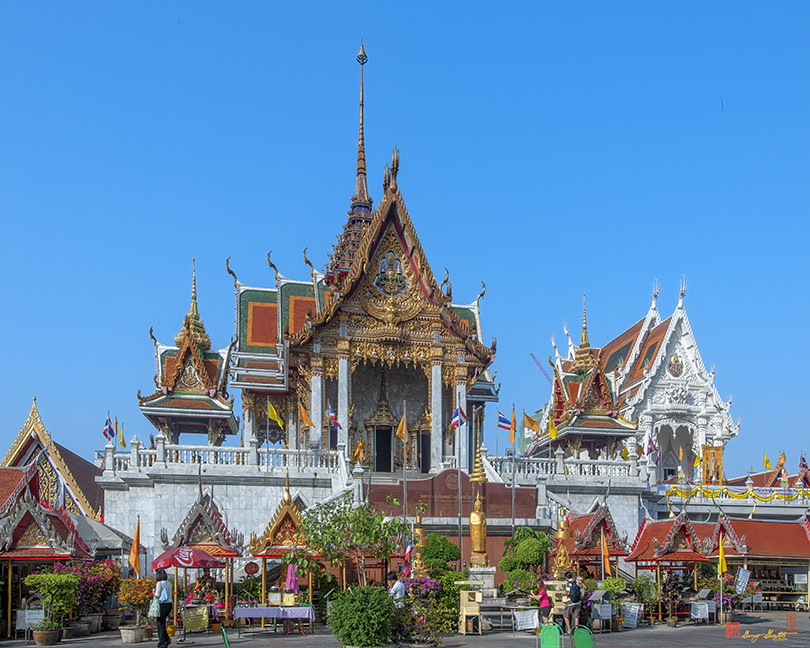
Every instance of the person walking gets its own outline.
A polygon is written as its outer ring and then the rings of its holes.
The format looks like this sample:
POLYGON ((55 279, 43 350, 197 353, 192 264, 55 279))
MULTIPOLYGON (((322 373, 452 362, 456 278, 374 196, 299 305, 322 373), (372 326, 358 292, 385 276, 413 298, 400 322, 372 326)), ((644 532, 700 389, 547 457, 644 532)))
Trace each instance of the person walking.
POLYGON ((542 578, 539 578, 537 583, 538 591, 536 594, 531 595, 538 603, 539 608, 543 623, 547 623, 549 620, 550 613, 552 606, 549 594, 542 578))
POLYGON ((160 569, 155 572, 157 582, 154 595, 158 600, 160 608, 160 614, 156 619, 156 623, 158 631, 158 648, 168 648, 171 641, 166 628, 166 620, 172 610, 172 585, 168 578, 165 570, 160 569))
POLYGON ((572 627, 574 628, 578 627, 580 610, 581 606, 583 580, 581 576, 578 576, 575 581, 571 581, 568 598, 563 614, 566 629, 565 633, 570 635, 572 631, 572 627))

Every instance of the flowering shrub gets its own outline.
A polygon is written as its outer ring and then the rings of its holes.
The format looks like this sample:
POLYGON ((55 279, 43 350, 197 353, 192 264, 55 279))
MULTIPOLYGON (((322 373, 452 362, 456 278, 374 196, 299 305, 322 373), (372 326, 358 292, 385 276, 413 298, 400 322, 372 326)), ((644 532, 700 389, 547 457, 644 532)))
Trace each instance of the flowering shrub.
POLYGON ((505 591, 516 590, 525 595, 529 595, 537 590, 537 582, 538 576, 536 573, 522 569, 515 569, 508 572, 504 587, 505 591))
POLYGON ((427 644, 438 644, 441 632, 443 619, 437 608, 433 598, 407 598, 403 607, 396 610, 393 626, 395 639, 402 641, 427 644))
POLYGON ((441 589, 442 583, 429 577, 425 576, 423 577, 404 577, 402 581, 409 597, 416 598, 421 598, 432 597, 438 593, 441 589))
POLYGON ((120 609, 129 609, 141 615, 146 615, 153 597, 156 584, 155 578, 148 578, 142 579, 128 578, 122 582, 118 596, 120 609))
POLYGON ((56 563, 53 569, 54 574, 75 574, 78 579, 78 595, 76 601, 78 613, 81 615, 105 612, 109 601, 117 594, 122 582, 120 568, 114 561, 108 560, 98 561, 73 561, 66 563, 56 563))
POLYGON ((699 588, 710 588, 714 593, 714 599, 719 611, 721 605, 723 610, 733 610, 739 607, 743 599, 756 591, 755 585, 749 581, 748 585, 742 594, 737 593, 735 587, 735 579, 733 575, 726 573, 723 578, 722 593, 719 578, 706 578, 699 581, 699 588))

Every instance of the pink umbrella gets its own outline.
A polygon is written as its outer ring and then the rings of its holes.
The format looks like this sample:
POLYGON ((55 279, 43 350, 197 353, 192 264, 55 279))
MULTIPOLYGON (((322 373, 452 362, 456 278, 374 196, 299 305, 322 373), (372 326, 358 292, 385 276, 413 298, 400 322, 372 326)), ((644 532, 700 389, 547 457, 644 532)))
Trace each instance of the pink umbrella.
POLYGON ((170 567, 197 568, 217 568, 222 566, 219 560, 202 550, 187 546, 183 546, 166 551, 162 554, 151 563, 152 570, 163 569, 170 567))
POLYGON ((288 565, 287 576, 285 584, 285 590, 292 590, 293 594, 299 594, 299 589, 298 580, 295 571, 295 565, 291 563, 288 565))

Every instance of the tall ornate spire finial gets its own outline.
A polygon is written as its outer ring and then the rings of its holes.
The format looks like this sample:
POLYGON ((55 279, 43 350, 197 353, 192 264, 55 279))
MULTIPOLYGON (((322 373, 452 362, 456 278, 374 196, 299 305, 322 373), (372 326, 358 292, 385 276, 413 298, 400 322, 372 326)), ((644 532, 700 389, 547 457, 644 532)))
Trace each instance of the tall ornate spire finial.
POLYGON ((192 286, 191 304, 188 313, 184 319, 183 327, 179 333, 175 336, 175 343, 180 348, 187 331, 197 346, 203 350, 208 350, 211 346, 210 339, 207 334, 203 323, 200 318, 197 302, 196 279, 196 261, 193 257, 192 286))
POLYGON ((653 284, 652 303, 651 308, 656 308, 657 304, 657 299, 659 295, 659 283, 657 278, 655 278, 653 284))
POLYGON ((585 293, 583 293, 583 323, 581 339, 579 346, 576 350, 574 360, 571 368, 572 372, 581 374, 586 372, 593 367, 595 363, 592 352, 590 347, 587 329, 587 321, 585 299, 585 293))
POLYGON ((364 136, 364 88, 363 69, 368 59, 362 42, 356 59, 361 66, 360 83, 359 130, 356 181, 356 189, 351 201, 351 212, 370 213, 373 202, 369 195, 366 176, 366 166, 364 136))
POLYGON ((687 283, 684 275, 683 274, 681 281, 679 296, 678 309, 683 308, 683 303, 687 288, 687 283))

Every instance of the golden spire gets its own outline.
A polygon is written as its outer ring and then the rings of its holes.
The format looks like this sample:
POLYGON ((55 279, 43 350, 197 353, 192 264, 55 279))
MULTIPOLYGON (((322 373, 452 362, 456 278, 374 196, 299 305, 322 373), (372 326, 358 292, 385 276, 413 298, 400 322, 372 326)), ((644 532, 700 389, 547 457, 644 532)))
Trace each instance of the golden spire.
POLYGON ((211 346, 211 341, 205 330, 204 324, 200 318, 197 302, 196 279, 196 262, 193 257, 192 290, 190 309, 184 319, 183 327, 179 333, 175 336, 175 344, 180 347, 186 334, 190 335, 196 346, 202 350, 209 350, 211 346))
POLYGON ((356 188, 355 193, 351 201, 351 211, 371 213, 372 201, 368 192, 366 174, 366 167, 364 137, 364 91, 363 68, 368 59, 361 40, 361 46, 356 59, 361 66, 360 83, 359 128, 358 153, 357 159, 356 188))
POLYGON ((583 293, 583 320, 581 340, 578 348, 575 353, 575 358, 571 368, 574 373, 583 374, 593 367, 595 363, 592 352, 590 347, 587 329, 587 323, 585 299, 585 293, 583 293))
POLYGON ((291 502, 292 500, 289 488, 289 470, 287 467, 285 482, 285 489, 284 493, 282 497, 282 503, 287 504, 291 502))
POLYGON ((473 469, 470 475, 470 483, 487 483, 488 481, 483 466, 481 454, 481 447, 479 441, 476 452, 473 469))

